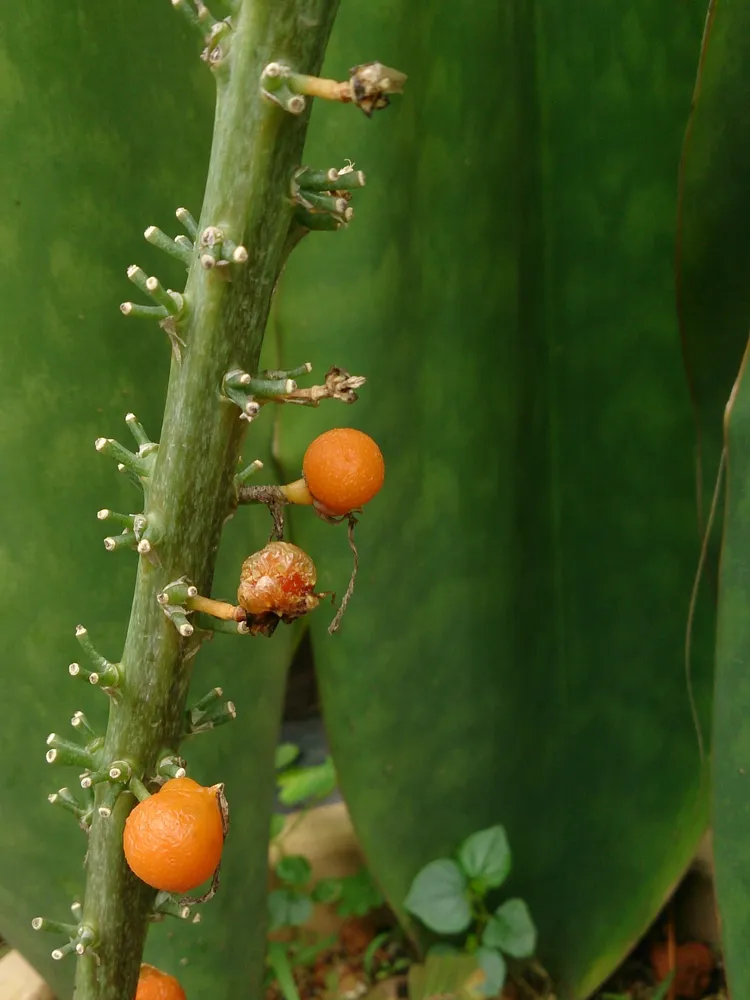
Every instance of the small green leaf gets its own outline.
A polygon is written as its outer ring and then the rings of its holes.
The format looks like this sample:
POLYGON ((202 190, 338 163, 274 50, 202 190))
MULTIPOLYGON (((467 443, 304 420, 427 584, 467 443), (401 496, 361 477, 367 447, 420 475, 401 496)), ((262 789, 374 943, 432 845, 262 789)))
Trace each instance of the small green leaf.
POLYGON ((325 798, 335 790, 337 780, 332 760, 329 756, 323 764, 302 768, 292 768, 278 775, 279 799, 285 806, 296 805, 308 800, 317 800, 325 798))
POLYGON ((272 969, 284 1000, 300 1000, 299 994, 285 945, 279 942, 270 942, 268 946, 267 959, 272 969))
POLYGON ((270 892, 268 897, 269 917, 269 930, 274 931, 286 927, 301 926, 308 921, 313 911, 313 904, 311 899, 307 896, 290 889, 280 889, 270 892))
POLYGON ((270 831, 270 839, 274 840, 280 836, 285 826, 286 818, 283 814, 273 814, 271 818, 270 831))
POLYGON ((338 938, 336 934, 334 934, 318 940, 312 944, 293 949, 293 961, 295 966, 306 965, 312 965, 321 954, 328 949, 334 946, 338 938))
POLYGON ((311 867, 309 862, 304 856, 298 855, 292 855, 290 856, 282 857, 277 864, 275 870, 276 874, 280 880, 288 885, 296 887, 300 887, 309 882, 311 875, 311 867))
POLYGON ((465 931, 471 923, 471 910, 467 897, 467 880, 456 862, 450 859, 439 859, 427 864, 414 878, 404 904, 407 909, 421 920, 429 929, 442 934, 456 934, 465 931))
POLYGON ((482 879, 488 888, 496 888, 506 879, 511 867, 511 854, 505 830, 502 826, 497 825, 470 835, 463 843, 458 850, 458 858, 461 866, 469 879, 482 879))
POLYGON ((527 958, 533 955, 536 948, 537 932, 526 903, 520 899, 510 899, 498 907, 486 926, 482 939, 482 945, 492 948, 497 948, 513 958, 527 958))
POLYGON ((373 975, 373 962, 377 952, 389 939, 391 935, 392 931, 384 931, 379 934, 370 942, 365 951, 363 957, 363 967, 366 975, 371 979, 373 975))
POLYGON ((341 879, 329 878, 321 879, 312 889, 311 896, 315 903, 329 904, 337 901, 341 895, 341 879))
POLYGON ((501 953, 492 948, 482 947, 475 952, 475 957, 478 961, 480 967, 484 972, 486 977, 481 989, 486 997, 496 997, 502 989, 506 978, 506 965, 501 953))
POLYGON ((363 916, 383 905, 384 898, 380 889, 374 881, 368 869, 363 867, 356 873, 341 880, 341 898, 337 908, 338 915, 345 918, 352 916, 363 916))
POLYGON ((300 755, 300 748, 292 743, 283 743, 277 746, 275 754, 275 770, 282 771, 289 767, 300 755))

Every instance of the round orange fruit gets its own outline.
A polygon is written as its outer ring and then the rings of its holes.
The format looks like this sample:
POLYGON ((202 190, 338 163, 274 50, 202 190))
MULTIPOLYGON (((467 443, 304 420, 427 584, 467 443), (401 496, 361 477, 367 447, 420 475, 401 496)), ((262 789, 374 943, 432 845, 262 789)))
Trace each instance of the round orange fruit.
POLYGON ((141 967, 136 993, 135 1000, 187 1000, 186 995, 177 979, 150 965, 143 963, 141 967))
POLYGON ((155 888, 170 892, 184 893, 200 885, 213 875, 220 862, 224 839, 224 829, 217 788, 204 787, 187 777, 168 780, 161 790, 136 806, 126 820, 123 839, 125 857, 132 871, 145 883, 155 888))
POLYGON ((323 433, 310 444, 303 458, 303 475, 310 494, 326 512, 337 515, 343 515, 361 507, 372 499, 380 490, 384 482, 385 468, 383 456, 376 442, 366 434, 353 428, 336 428, 323 433))

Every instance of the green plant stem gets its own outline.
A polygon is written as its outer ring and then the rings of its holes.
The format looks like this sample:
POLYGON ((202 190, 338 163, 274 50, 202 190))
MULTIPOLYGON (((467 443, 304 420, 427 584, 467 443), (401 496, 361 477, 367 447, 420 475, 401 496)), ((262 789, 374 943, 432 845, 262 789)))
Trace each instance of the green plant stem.
MULTIPOLYGON (((303 72, 318 73, 339 0, 243 0, 235 14, 229 58, 216 70, 218 95, 212 152, 200 226, 217 225, 236 242, 253 248, 249 263, 234 266, 231 281, 194 263, 189 274, 185 295, 190 310, 178 329, 186 344, 180 363, 173 361, 159 451, 149 482, 147 518, 155 515, 163 530, 155 561, 140 560, 128 631, 121 663, 122 683, 120 702, 111 704, 103 760, 131 759, 144 775, 152 773, 161 747, 178 747, 197 636, 181 638, 155 599, 168 583, 186 574, 204 594, 210 592, 221 528, 229 508, 244 428, 235 406, 220 397, 223 374, 233 369, 256 371, 273 288, 281 270, 293 213, 288 197, 290 176, 300 161, 308 115, 293 116, 260 97, 259 81, 266 63, 282 58, 303 72)), ((89 843, 84 919, 98 934, 98 965, 85 956, 76 974, 76 1000, 128 1000, 133 996, 154 892, 130 873, 122 852, 123 825, 135 799, 121 794, 108 820, 95 813, 89 843)), ((267 762, 257 762, 267 775, 267 788, 259 789, 257 850, 264 853, 274 785, 274 739, 270 739, 267 762)), ((248 952, 257 957, 263 953, 264 917, 248 912, 248 952)), ((280 717, 284 677, 275 678, 274 699, 280 717)), ((265 871, 265 853, 249 862, 260 872, 265 871)), ((260 992, 260 980, 248 984, 249 995, 260 992)), ((275 735, 278 719, 263 724, 275 735)), ((103 786, 97 789, 97 803, 106 792, 103 786)))

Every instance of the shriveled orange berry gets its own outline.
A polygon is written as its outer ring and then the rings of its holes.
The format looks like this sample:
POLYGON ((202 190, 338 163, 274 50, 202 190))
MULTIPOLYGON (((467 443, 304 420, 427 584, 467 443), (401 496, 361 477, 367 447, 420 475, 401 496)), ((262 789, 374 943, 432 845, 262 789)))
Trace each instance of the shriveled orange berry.
POLYGON ((160 890, 182 893, 194 889, 213 875, 221 859, 224 839, 223 821, 216 788, 205 787, 186 777, 168 780, 161 790, 136 806, 126 820, 123 839, 125 857, 132 871, 145 883, 160 890))
POLYGON ((303 474, 308 489, 313 498, 329 513, 343 515, 366 504, 378 493, 384 483, 385 467, 383 455, 374 440, 362 432, 352 428, 336 428, 323 433, 310 444, 303 458, 303 474))
POLYGON ((320 601, 314 593, 316 581, 316 569, 312 560, 302 549, 291 543, 275 540, 246 559, 241 570, 241 579, 238 591, 238 604, 252 615, 261 615, 269 612, 290 619, 298 617, 315 608, 320 601))
MULTIPOLYGON (((701 942, 693 941, 675 946, 675 973, 673 983, 675 995, 686 1000, 696 1000, 704 996, 709 986, 716 963, 710 948, 701 942)), ((655 942, 651 949, 651 962, 658 979, 662 982, 671 971, 669 947, 666 941, 655 942)))
POLYGON ((141 967, 136 993, 135 1000, 187 1000, 186 995, 179 982, 176 978, 150 965, 143 963, 141 967))

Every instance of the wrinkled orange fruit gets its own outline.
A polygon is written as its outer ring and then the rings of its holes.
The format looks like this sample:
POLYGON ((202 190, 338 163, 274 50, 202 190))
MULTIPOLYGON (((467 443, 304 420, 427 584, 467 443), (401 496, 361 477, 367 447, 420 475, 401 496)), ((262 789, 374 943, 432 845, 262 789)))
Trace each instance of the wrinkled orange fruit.
POLYGON ((187 1000, 186 995, 177 979, 150 965, 143 963, 141 967, 136 993, 135 1000, 187 1000))
POLYGON ((221 859, 224 839, 223 820, 216 789, 202 786, 188 777, 167 780, 161 790, 136 806, 126 820, 123 839, 125 857, 132 871, 145 883, 159 890, 184 893, 200 885, 213 875, 221 859))
POLYGON ((341 516, 361 507, 372 499, 380 490, 384 482, 385 468, 383 456, 376 442, 366 434, 353 428, 336 428, 323 433, 310 444, 303 458, 303 475, 311 496, 327 511, 341 516))
POLYGON ((291 543, 276 540, 248 557, 243 564, 238 592, 238 604, 250 614, 259 615, 271 612, 281 617, 296 618, 317 607, 318 599, 314 593, 316 581, 316 569, 312 559, 302 549, 291 543))
MULTIPOLYGON (((675 946, 675 973, 673 983, 675 995, 686 1000, 698 1000, 706 994, 716 963, 710 948, 701 942, 693 941, 675 946)), ((658 980, 663 981, 668 976, 671 970, 669 948, 667 942, 655 942, 651 949, 651 961, 658 980)))

